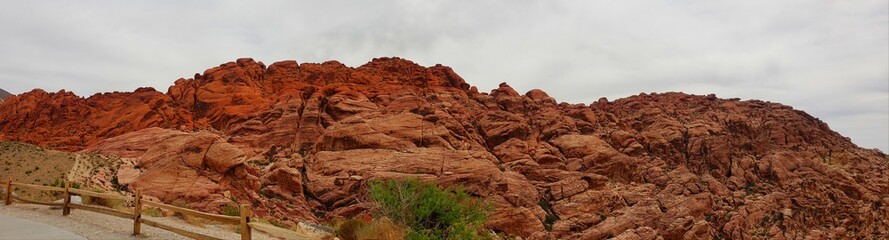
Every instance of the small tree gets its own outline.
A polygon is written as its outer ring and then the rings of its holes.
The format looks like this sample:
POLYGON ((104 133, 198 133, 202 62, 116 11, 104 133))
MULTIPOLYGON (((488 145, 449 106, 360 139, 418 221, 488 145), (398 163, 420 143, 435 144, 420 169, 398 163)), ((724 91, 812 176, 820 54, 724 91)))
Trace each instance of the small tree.
POLYGON ((486 232, 483 226, 492 207, 482 201, 472 198, 460 187, 442 189, 435 184, 412 179, 376 181, 369 183, 370 198, 380 205, 377 213, 409 228, 406 239, 487 239, 491 236, 486 232))

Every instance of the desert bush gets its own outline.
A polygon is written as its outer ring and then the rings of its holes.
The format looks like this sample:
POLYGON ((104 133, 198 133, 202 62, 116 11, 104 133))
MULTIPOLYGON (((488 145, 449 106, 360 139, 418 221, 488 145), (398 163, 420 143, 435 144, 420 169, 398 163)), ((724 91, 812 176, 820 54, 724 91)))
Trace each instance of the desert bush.
POLYGON ((118 209, 124 207, 125 201, 121 199, 106 198, 102 198, 97 201, 99 205, 105 206, 114 209, 118 209))
POLYGON ((339 219, 331 221, 330 225, 334 230, 339 238, 345 240, 364 240, 379 239, 396 240, 405 239, 406 227, 397 224, 385 217, 369 220, 355 218, 346 220, 339 219))
POLYGON ((404 226, 399 225, 387 218, 383 217, 383 218, 373 220, 372 222, 368 223, 365 227, 358 229, 355 235, 361 239, 405 239, 405 234, 406 230, 404 226))
MULTIPOLYGON (((98 205, 108 207, 114 209, 118 209, 124 207, 125 201, 121 199, 111 198, 105 198, 93 197, 86 195, 82 195, 81 198, 83 204, 88 205, 98 205)), ((104 193, 104 190, 93 188, 87 189, 87 190, 100 193, 104 193)))
POLYGON ((113 188, 118 191, 124 191, 124 192, 128 191, 128 187, 126 185, 122 185, 120 184, 117 176, 115 176, 111 179, 111 183, 113 188))
POLYGON ((435 184, 412 179, 400 180, 374 181, 369 184, 370 198, 379 205, 377 214, 393 220, 395 224, 407 226, 405 238, 410 239, 488 239, 492 236, 484 230, 483 225, 492 207, 482 201, 473 198, 460 187, 442 189, 435 184))
POLYGON ((144 208, 142 211, 143 214, 148 216, 155 217, 163 217, 163 215, 160 208, 154 208, 148 207, 150 208, 144 208))
POLYGON ((339 222, 334 226, 337 236, 344 240, 357 240, 359 239, 357 235, 358 229, 362 228, 368 223, 358 219, 350 219, 339 222))
POLYGON ((226 205, 222 207, 222 211, 220 212, 224 215, 231 216, 240 216, 240 208, 237 206, 226 205))

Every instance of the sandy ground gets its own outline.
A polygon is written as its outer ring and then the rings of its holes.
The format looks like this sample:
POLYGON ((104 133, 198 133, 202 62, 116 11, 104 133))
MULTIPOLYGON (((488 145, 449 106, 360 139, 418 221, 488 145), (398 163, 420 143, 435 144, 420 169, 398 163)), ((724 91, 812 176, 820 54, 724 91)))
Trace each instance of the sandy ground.
MULTIPOLYGON (((52 209, 48 206, 15 203, 9 206, 0 204, 0 215, 12 216, 58 227, 89 239, 189 239, 165 230, 142 224, 142 236, 132 236, 133 221, 132 220, 86 211, 72 209, 70 216, 62 216, 60 209, 52 209)), ((186 229, 190 231, 225 239, 240 239, 240 235, 231 230, 224 225, 207 225, 200 227, 189 224, 184 221, 174 217, 158 218, 143 216, 170 225, 186 229)), ((253 231, 253 239, 275 239, 258 231, 253 231)))

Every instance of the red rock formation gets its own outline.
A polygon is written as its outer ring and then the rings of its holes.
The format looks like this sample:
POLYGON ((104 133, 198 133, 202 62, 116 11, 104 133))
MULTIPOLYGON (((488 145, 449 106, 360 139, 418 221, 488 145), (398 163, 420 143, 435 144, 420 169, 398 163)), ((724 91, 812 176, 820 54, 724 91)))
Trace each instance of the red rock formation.
POLYGON ((190 114, 182 109, 168 96, 149 88, 141 88, 131 93, 107 93, 94 95, 89 98, 82 98, 64 90, 54 93, 48 93, 40 89, 7 98, 0 110, 0 132, 2 139, 34 143, 63 150, 79 150, 94 144, 103 139, 150 127, 178 128, 180 126, 193 126, 189 119, 182 118, 190 114))
POLYGON ((643 239, 775 238, 779 239, 888 237, 889 227, 889 157, 879 151, 861 149, 808 114, 780 104, 674 93, 642 94, 610 102, 604 98, 590 105, 559 103, 539 89, 521 95, 505 83, 488 94, 478 92, 446 66, 423 67, 399 58, 381 58, 354 69, 334 61, 318 64, 284 61, 267 66, 248 58, 224 64, 189 79, 180 79, 164 94, 145 88, 132 93, 99 94, 84 99, 67 92, 49 93, 38 90, 9 98, 0 108, 0 139, 23 141, 66 150, 83 150, 134 158, 137 164, 120 169, 120 181, 165 201, 204 199, 191 207, 214 210, 233 201, 256 203, 258 216, 286 221, 307 220, 318 221, 335 216, 352 216, 367 211, 366 183, 375 179, 414 177, 449 185, 459 184, 497 206, 487 225, 494 230, 535 239, 598 239, 602 238, 643 239))

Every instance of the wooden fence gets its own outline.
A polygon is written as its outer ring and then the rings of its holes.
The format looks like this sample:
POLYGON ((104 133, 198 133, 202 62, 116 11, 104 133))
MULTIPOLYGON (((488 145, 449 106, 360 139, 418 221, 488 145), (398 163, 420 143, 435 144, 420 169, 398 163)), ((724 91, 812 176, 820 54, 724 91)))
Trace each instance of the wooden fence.
POLYGON ((136 191, 135 197, 123 196, 95 192, 72 188, 66 180, 64 188, 59 187, 43 186, 14 182, 11 176, 5 182, 0 178, 0 183, 5 189, 5 204, 9 205, 16 201, 27 203, 62 207, 64 217, 70 214, 71 209, 84 210, 133 220, 133 235, 139 235, 141 231, 141 223, 162 229, 187 237, 195 239, 219 239, 219 238, 189 231, 188 230, 165 224, 153 220, 141 218, 143 205, 167 210, 184 215, 206 219, 217 222, 240 226, 241 240, 250 240, 254 228, 275 237, 287 239, 299 239, 302 235, 290 230, 267 224, 251 221, 252 214, 250 205, 244 204, 239 205, 240 216, 230 216, 207 213, 143 199, 141 190, 136 191), (124 211, 102 207, 71 203, 71 195, 87 196, 92 198, 113 199, 134 202, 134 212, 124 211), (44 202, 26 199, 11 195, 16 187, 42 191, 64 192, 63 203, 49 202, 44 202))

